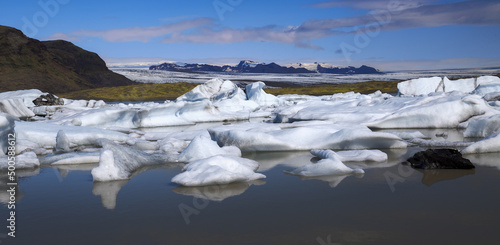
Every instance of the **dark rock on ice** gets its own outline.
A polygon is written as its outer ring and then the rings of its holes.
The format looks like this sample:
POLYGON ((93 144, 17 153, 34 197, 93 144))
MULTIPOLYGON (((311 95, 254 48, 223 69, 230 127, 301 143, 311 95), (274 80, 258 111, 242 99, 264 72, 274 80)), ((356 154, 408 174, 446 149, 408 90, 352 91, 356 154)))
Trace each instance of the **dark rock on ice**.
POLYGON ((467 159, 463 158, 461 153, 457 150, 453 149, 427 149, 429 150, 419 152, 414 155, 407 160, 411 167, 421 169, 472 169, 476 167, 467 159))
POLYGON ((33 99, 33 103, 37 106, 43 106, 60 105, 64 105, 64 102, 62 98, 58 98, 54 95, 49 93, 50 94, 42 95, 34 100, 33 99))

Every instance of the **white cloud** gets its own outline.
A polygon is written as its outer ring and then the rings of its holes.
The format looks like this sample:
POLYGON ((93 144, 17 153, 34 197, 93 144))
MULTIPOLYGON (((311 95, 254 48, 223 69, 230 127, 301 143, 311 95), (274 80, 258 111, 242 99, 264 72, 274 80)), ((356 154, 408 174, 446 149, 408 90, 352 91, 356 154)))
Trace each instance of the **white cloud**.
POLYGON ((378 9, 362 16, 342 18, 315 20, 307 20, 299 26, 288 26, 288 27, 272 25, 261 27, 239 28, 219 27, 214 19, 206 18, 199 18, 180 21, 164 25, 145 27, 134 27, 105 30, 82 30, 73 32, 69 34, 59 33, 54 34, 51 38, 56 37, 68 40, 75 40, 87 37, 98 37, 110 42, 125 42, 136 41, 147 42, 154 38, 161 37, 163 43, 218 43, 222 44, 244 42, 270 42, 290 44, 303 48, 322 49, 312 41, 335 35, 343 35, 355 33, 357 28, 377 23, 377 16, 387 20, 380 26, 380 30, 395 30, 419 27, 434 27, 446 25, 500 25, 500 1, 475 0, 442 4, 430 4, 433 0, 407 1, 391 0, 396 3, 386 7, 389 1, 371 0, 350 1, 346 0, 338 0, 316 4, 315 7, 324 7, 341 6, 355 8, 378 9))

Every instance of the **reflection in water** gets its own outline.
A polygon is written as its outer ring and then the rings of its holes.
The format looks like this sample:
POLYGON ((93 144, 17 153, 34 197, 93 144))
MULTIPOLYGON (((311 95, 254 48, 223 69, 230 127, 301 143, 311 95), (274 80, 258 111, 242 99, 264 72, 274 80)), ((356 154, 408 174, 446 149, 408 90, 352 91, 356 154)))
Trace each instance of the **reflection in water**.
POLYGON ((307 151, 299 151, 297 152, 278 152, 248 153, 244 153, 243 157, 252 159, 259 162, 259 167, 257 171, 262 172, 268 171, 275 167, 279 165, 287 166, 295 168, 302 166, 307 161, 313 156, 307 151))
POLYGON ((454 179, 459 178, 466 175, 471 175, 475 174, 475 170, 473 169, 436 169, 428 170, 416 169, 420 172, 423 173, 422 183, 428 186, 432 186, 431 185, 441 181, 454 179))
POLYGON ((464 157, 470 160, 473 164, 482 166, 491 167, 496 167, 499 171, 500 169, 500 153, 485 153, 481 154, 477 154, 465 155, 464 157))
MULTIPOLYGON (((7 204, 9 203, 10 199, 10 194, 5 190, 8 190, 10 186, 7 184, 13 182, 8 179, 8 176, 7 172, 0 172, 0 191, 0 203, 7 204)), ((17 182, 19 182, 19 179, 37 175, 40 173, 40 168, 35 168, 33 169, 18 169, 16 170, 17 182)), ((20 185, 16 185, 16 190, 15 197, 16 197, 15 201, 18 202, 24 197, 24 193, 20 192, 20 185)))
POLYGON ((171 190, 176 193, 188 196, 192 196, 198 198, 200 198, 212 201, 222 201, 227 198, 234 196, 237 196, 243 193, 252 185, 264 185, 266 182, 262 180, 257 180, 249 182, 243 182, 233 183, 225 185, 217 185, 194 187, 190 187, 180 186, 171 190))
POLYGON ((118 193, 121 189, 129 180, 117 180, 119 181, 99 182, 94 182, 92 193, 97 196, 101 196, 101 201, 103 206, 108 209, 114 209, 116 206, 116 201, 118 193))
MULTIPOLYGON (((346 178, 352 175, 329 175, 327 176, 318 176, 312 177, 298 176, 300 179, 305 180, 311 180, 311 179, 323 181, 328 182, 330 187, 334 188, 342 181, 346 178)), ((355 176, 358 178, 363 178, 364 174, 357 174, 353 176, 355 176)))

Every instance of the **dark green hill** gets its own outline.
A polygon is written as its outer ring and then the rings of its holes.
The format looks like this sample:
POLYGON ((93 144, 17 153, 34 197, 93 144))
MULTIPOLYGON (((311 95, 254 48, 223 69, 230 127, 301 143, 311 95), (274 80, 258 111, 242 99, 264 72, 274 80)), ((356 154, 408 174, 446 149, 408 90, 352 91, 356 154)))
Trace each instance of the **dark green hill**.
POLYGON ((40 41, 26 37, 21 31, 10 27, 0 26, 0 92, 15 90, 36 88, 46 92, 57 93, 61 93, 102 87, 130 85, 135 83, 123 76, 115 73, 111 71, 107 68, 105 63, 97 54, 84 50, 69 42, 61 40, 53 41, 40 41))

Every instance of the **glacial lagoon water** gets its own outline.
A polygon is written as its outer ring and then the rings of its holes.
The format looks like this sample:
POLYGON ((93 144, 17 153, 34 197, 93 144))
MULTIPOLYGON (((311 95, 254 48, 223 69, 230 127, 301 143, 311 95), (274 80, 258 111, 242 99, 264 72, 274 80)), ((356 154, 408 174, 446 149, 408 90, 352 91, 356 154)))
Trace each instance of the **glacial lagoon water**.
MULTIPOLYGON (((352 167, 363 167, 366 173, 361 176, 330 176, 312 179, 305 179, 285 174, 283 170, 289 170, 315 160, 309 152, 267 153, 248 153, 243 156, 259 161, 261 165, 258 171, 267 175, 266 179, 249 183, 238 183, 221 186, 199 187, 180 187, 170 182, 171 178, 181 171, 181 165, 161 166, 151 169, 142 169, 129 180, 100 183, 93 183, 90 171, 96 165, 62 166, 58 168, 43 167, 33 170, 19 171, 19 190, 16 208, 16 238, 7 237, 5 233, 7 205, 0 205, 1 218, 5 224, 0 237, 1 244, 249 244, 488 244, 495 244, 498 239, 497 231, 498 227, 500 198, 500 154, 484 154, 467 156, 476 166, 476 170, 449 170, 419 171, 400 165, 401 161, 421 149, 410 148, 399 150, 386 150, 390 160, 385 163, 347 163, 352 167)), ((5 202, 5 192, 0 199, 5 202)), ((7 188, 4 180, 1 186, 7 188)))

